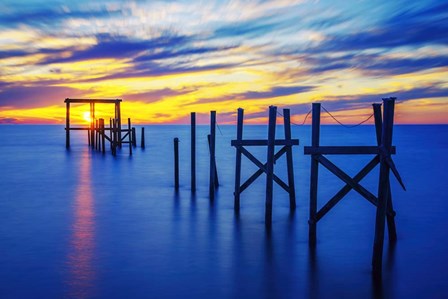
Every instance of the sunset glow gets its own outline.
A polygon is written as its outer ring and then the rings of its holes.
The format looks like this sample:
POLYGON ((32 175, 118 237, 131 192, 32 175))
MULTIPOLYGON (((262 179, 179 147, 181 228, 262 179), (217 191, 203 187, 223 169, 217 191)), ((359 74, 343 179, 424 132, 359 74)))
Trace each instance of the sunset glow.
MULTIPOLYGON (((200 122, 206 122, 209 110, 217 110, 220 123, 234 123, 236 108, 244 107, 248 123, 264 122, 268 105, 289 107, 296 122, 303 120, 312 102, 319 102, 349 123, 356 123, 370 114, 371 103, 381 101, 382 97, 394 96, 398 98, 397 123, 448 123, 448 38, 447 5, 439 1, 342 2, 336 5, 331 1, 182 1, 115 1, 109 0, 68 2, 64 4, 54 0, 42 2, 4 0, 0 7, 0 123, 65 123, 64 99, 69 97, 86 98, 122 98, 123 117, 131 117, 134 123, 187 123, 189 112, 198 112, 200 122)), ((89 118, 75 109, 72 121, 85 122, 89 118)), ((107 120, 112 114, 104 112, 107 120)))

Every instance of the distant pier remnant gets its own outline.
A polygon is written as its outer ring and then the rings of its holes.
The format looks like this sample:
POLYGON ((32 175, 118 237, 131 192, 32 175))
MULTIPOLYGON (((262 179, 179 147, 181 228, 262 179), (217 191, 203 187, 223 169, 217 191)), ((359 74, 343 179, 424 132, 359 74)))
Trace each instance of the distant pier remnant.
POLYGON ((266 173, 266 198, 265 223, 267 227, 271 227, 272 219, 273 185, 274 181, 285 190, 289 194, 290 202, 290 209, 294 210, 296 206, 292 151, 292 145, 299 145, 299 139, 291 139, 291 130, 290 113, 289 109, 283 109, 285 135, 285 139, 276 139, 275 135, 277 111, 277 106, 269 106, 269 116, 268 139, 261 140, 255 139, 243 139, 243 122, 244 110, 239 108, 237 114, 237 139, 231 141, 231 145, 236 148, 236 158, 234 202, 234 209, 238 214, 240 207, 240 194, 252 184, 261 174, 266 173), (242 184, 240 183, 241 177, 241 161, 242 155, 246 156, 250 161, 256 165, 259 169, 242 184), (287 160, 288 184, 281 180, 274 172, 274 164, 285 152, 287 160), (245 148, 249 146, 267 146, 267 162, 263 163, 245 148), (278 152, 275 152, 275 146, 283 146, 278 152))
POLYGON ((177 191, 179 188, 179 140, 176 136, 173 141, 174 147, 174 180, 175 190, 177 191))
POLYGON ((195 112, 191 112, 191 192, 195 194, 196 188, 196 114, 195 112))
POLYGON ((211 111, 210 114, 210 136, 209 140, 210 160, 210 165, 209 186, 209 196, 211 200, 214 200, 215 195, 216 183, 216 172, 217 174, 216 167, 215 152, 216 130, 216 111, 211 111))
MULTIPOLYGON (((70 149, 70 131, 77 130, 86 130, 88 134, 88 142, 89 146, 104 153, 106 140, 110 143, 111 152, 115 156, 117 152, 116 149, 121 147, 123 143, 129 143, 129 154, 132 155, 132 146, 136 147, 135 128, 132 129, 130 117, 128 120, 128 129, 122 129, 121 122, 121 109, 120 107, 121 99, 72 99, 68 98, 64 101, 66 104, 66 125, 65 129, 66 133, 66 148, 70 149), (90 104, 90 122, 88 126, 78 127, 71 127, 70 120, 70 105, 74 103, 79 104, 90 104), (95 116, 95 104, 115 104, 115 109, 114 118, 110 119, 108 128, 107 129, 103 118, 97 119, 95 116), (108 136, 105 131, 110 131, 108 136), (125 133, 124 137, 121 133, 125 133)), ((142 147, 144 147, 144 136, 142 130, 142 147)))
POLYGON ((391 170, 401 185, 405 189, 404 185, 391 157, 397 151, 392 144, 392 138, 395 98, 385 98, 383 102, 383 119, 381 115, 381 104, 373 104, 373 114, 375 122, 377 146, 320 146, 319 142, 320 136, 320 121, 321 103, 314 103, 312 109, 312 145, 304 147, 304 153, 311 156, 310 197, 309 238, 310 247, 316 245, 316 225, 346 194, 353 189, 370 202, 377 207, 376 214, 375 232, 372 263, 374 277, 381 277, 385 221, 387 219, 390 242, 396 242, 396 232, 394 219, 395 213, 393 209, 389 176, 391 170), (319 210, 317 210, 318 169, 319 163, 344 182, 346 185, 319 210), (365 154, 376 155, 352 178, 323 155, 367 155, 365 154), (361 180, 379 164, 380 166, 378 192, 377 197, 360 184, 361 180))

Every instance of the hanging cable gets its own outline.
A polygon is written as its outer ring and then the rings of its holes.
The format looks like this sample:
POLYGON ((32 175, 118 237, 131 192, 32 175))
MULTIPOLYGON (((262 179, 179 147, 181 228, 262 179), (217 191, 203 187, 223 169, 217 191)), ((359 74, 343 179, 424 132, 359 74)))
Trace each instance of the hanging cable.
POLYGON ((320 107, 332 118, 340 125, 346 128, 353 128, 363 124, 371 119, 374 115, 373 113, 368 117, 364 120, 359 123, 352 125, 348 125, 344 124, 341 122, 334 116, 323 106, 320 107))

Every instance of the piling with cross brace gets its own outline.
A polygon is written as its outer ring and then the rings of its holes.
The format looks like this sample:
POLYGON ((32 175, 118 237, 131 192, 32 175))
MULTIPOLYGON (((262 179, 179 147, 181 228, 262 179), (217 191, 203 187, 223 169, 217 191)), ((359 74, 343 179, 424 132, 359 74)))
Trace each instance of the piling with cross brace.
MULTIPOLYGON (((318 175, 318 162, 313 155, 311 161, 310 185, 310 189, 309 228, 309 242, 310 246, 314 246, 316 243, 316 224, 317 220, 316 217, 317 209, 318 175)), ((320 131, 320 121, 321 103, 312 103, 312 147, 319 147, 320 131)))
MULTIPOLYGON (((236 147, 236 159, 235 176, 235 180, 234 203, 234 210, 238 213, 240 209, 240 193, 241 171, 241 161, 242 155, 240 147, 236 147)), ((238 108, 237 113, 237 142, 241 142, 242 141, 243 133, 243 125, 244 111, 242 108, 238 108)))

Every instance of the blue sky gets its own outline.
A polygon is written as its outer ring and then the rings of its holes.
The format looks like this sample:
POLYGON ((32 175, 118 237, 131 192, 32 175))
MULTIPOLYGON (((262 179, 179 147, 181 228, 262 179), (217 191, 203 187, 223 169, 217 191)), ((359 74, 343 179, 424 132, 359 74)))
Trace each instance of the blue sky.
POLYGON ((13 1, 5 0, 0 4, 0 123, 63 123, 63 99, 67 97, 101 97, 124 98, 124 110, 138 122, 169 123, 184 122, 190 110, 205 115, 213 108, 223 115, 222 123, 233 122, 235 109, 245 107, 248 118, 255 122, 263 122, 262 112, 270 105, 292 108, 293 118, 299 121, 306 113, 311 102, 320 101, 348 123, 357 122, 370 114, 371 104, 386 96, 398 96, 397 121, 403 123, 448 123, 448 46, 448 4, 440 1, 305 1, 13 1))

